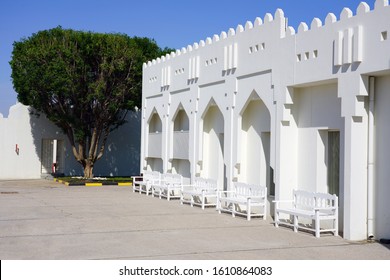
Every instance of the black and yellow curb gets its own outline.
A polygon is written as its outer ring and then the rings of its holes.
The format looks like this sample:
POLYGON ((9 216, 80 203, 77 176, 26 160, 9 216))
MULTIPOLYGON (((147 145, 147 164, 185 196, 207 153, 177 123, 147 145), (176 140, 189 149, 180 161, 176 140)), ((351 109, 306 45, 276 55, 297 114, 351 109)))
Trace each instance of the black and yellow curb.
POLYGON ((112 182, 94 183, 70 183, 60 179, 54 179, 55 182, 61 183, 67 186, 84 186, 91 187, 110 186, 132 186, 132 183, 130 182, 112 182))

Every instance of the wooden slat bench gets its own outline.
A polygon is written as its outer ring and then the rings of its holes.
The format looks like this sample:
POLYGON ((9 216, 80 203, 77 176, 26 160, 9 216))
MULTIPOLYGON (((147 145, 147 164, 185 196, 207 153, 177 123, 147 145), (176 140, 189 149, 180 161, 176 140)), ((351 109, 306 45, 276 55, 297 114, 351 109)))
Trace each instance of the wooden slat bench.
POLYGON ((160 182, 158 182, 152 185, 152 189, 153 195, 157 195, 160 199, 164 197, 165 199, 166 197, 168 201, 173 198, 177 198, 180 199, 181 188, 183 184, 183 179, 182 175, 178 174, 165 173, 164 175, 163 173, 160 182))
POLYGON ((217 207, 218 213, 225 212, 230 212, 234 218, 236 214, 246 216, 248 221, 250 221, 252 217, 261 217, 266 221, 266 208, 267 188, 257 185, 243 183, 239 182, 235 182, 232 190, 228 191, 218 191, 217 207), (255 207, 259 211, 253 212, 255 207))
POLYGON ((152 184, 155 184, 159 182, 161 176, 160 172, 156 171, 144 171, 143 176, 134 176, 132 177, 133 181, 133 192, 145 193, 147 195, 151 194, 152 188, 152 184))
POLYGON ((206 206, 216 206, 217 194, 217 181, 213 179, 207 179, 199 177, 196 177, 192 185, 182 185, 181 192, 181 196, 180 198, 181 204, 185 203, 189 203, 192 207, 195 205, 201 206, 202 209, 205 209, 206 206))
POLYGON ((317 193, 298 190, 293 190, 293 199, 288 201, 277 200, 273 201, 275 204, 275 226, 283 225, 292 226, 296 233, 300 228, 314 232, 316 237, 319 238, 321 232, 332 232, 336 237, 338 234, 338 196, 325 193, 317 193), (312 225, 311 227, 299 223, 299 218, 305 218, 311 220, 312 225), (326 220, 330 221, 332 225, 321 229, 321 221, 326 221, 326 220), (286 214, 290 216, 289 220, 280 220, 280 214, 286 214), (289 206, 283 206, 281 205, 289 202, 289 206))

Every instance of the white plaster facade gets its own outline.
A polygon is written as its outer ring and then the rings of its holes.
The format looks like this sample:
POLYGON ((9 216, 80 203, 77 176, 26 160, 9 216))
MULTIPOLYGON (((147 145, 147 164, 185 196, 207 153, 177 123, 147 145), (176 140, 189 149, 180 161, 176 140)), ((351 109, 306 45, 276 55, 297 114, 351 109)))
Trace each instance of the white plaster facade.
POLYGON ((218 179, 219 189, 229 189, 232 182, 237 181, 267 185, 270 199, 290 199, 293 189, 337 193, 340 201, 340 229, 344 238, 351 240, 362 240, 372 236, 377 239, 390 237, 390 171, 390 153, 388 146, 390 139, 390 40, 390 8, 387 0, 377 0, 373 8, 362 2, 354 12, 346 7, 338 18, 330 12, 323 23, 316 17, 309 26, 302 22, 297 31, 289 26, 282 10, 233 29, 210 38, 144 64, 143 73, 142 135, 141 144, 141 169, 180 173, 189 178, 199 176, 218 179))
MULTIPOLYGON (((57 161, 58 165, 57 171, 66 175, 74 175, 79 176, 83 174, 81 166, 74 158, 68 139, 59 128, 54 125, 43 115, 37 117, 31 114, 28 107, 18 103, 10 108, 9 115, 6 119, 0 113, 0 180, 15 179, 36 179, 51 173, 52 163, 57 161)), ((104 156, 94 165, 94 176, 130 176, 138 173, 139 169, 140 134, 140 112, 129 112, 127 116, 127 123, 110 134, 106 147, 104 156)))

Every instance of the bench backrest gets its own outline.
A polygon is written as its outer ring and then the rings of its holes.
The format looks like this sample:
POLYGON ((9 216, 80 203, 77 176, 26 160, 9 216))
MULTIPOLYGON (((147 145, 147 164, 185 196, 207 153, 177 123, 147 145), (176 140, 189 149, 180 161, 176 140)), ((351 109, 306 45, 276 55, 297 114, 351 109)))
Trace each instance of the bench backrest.
POLYGON ((183 179, 182 175, 178 174, 167 173, 163 174, 163 179, 166 184, 177 185, 182 185, 183 183, 183 179))
POLYGON ((267 188, 259 185, 249 184, 244 183, 240 182, 234 182, 234 190, 236 195, 245 197, 254 196, 266 197, 267 195, 267 188))
POLYGON ((155 182, 160 180, 161 176, 160 172, 156 171, 145 171, 143 174, 143 180, 146 181, 153 181, 155 182))
POLYGON ((305 209, 310 210, 314 208, 333 208, 338 207, 338 198, 336 195, 332 195, 327 193, 318 193, 310 192, 299 190, 294 190, 293 193, 294 207, 301 209, 305 209))
POLYGON ((201 189, 209 191, 216 191, 217 189, 217 181, 213 179, 208 179, 199 177, 195 177, 194 182, 195 189, 196 188, 201 189))

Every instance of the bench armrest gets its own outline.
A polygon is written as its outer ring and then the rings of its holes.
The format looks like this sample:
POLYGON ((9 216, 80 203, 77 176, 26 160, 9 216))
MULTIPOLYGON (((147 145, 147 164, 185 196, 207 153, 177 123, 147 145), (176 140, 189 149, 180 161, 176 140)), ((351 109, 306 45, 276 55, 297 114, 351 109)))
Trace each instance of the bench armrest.
POLYGON ((236 192, 232 190, 230 191, 225 191, 217 190, 216 193, 217 191, 217 195, 218 199, 219 199, 223 197, 227 197, 227 194, 230 193, 234 193, 236 192))
POLYGON ((263 199, 267 197, 265 196, 247 196, 247 198, 254 199, 263 199))
POLYGON ((235 191, 216 191, 221 194, 226 193, 235 193, 235 191))
POLYGON ((315 211, 324 211, 333 212, 339 207, 316 207, 312 209, 315 211))
POLYGON ((293 200, 273 200, 272 202, 274 203, 287 202, 293 202, 293 200))
POLYGON ((285 204, 289 203, 293 204, 294 202, 294 200, 274 200, 271 202, 275 203, 275 209, 276 211, 279 207, 281 202, 282 203, 286 203, 285 204))
POLYGON ((181 187, 181 191, 188 190, 193 190, 195 186, 190 184, 183 184, 179 187, 181 187))

